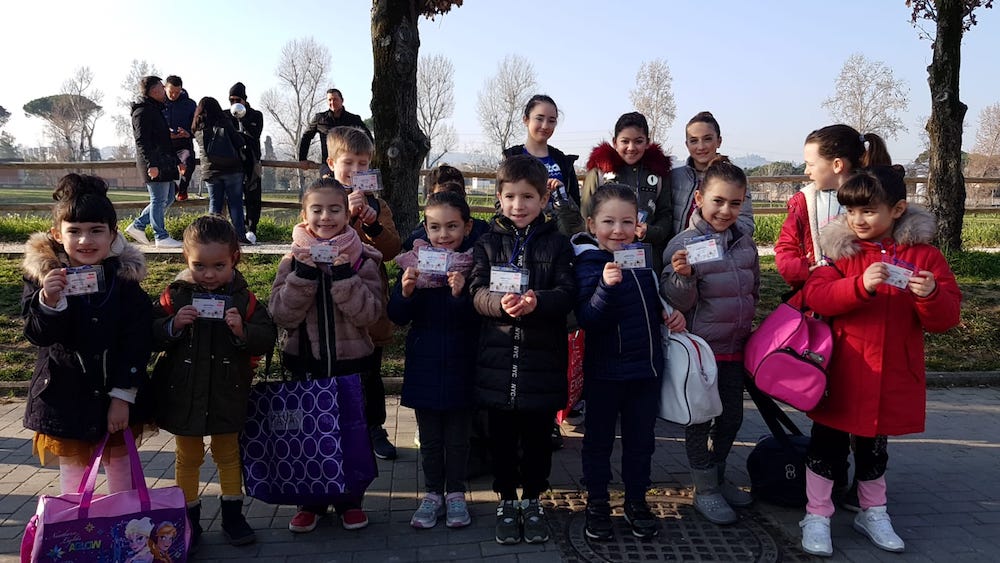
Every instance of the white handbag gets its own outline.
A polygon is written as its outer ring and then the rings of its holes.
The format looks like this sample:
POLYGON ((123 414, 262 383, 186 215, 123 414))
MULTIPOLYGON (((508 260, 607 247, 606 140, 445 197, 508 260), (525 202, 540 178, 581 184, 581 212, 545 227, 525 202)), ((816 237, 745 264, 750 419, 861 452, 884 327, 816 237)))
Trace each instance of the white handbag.
POLYGON ((703 339, 686 331, 672 334, 666 326, 662 326, 662 341, 665 363, 661 385, 658 416, 668 421, 687 426, 706 422, 721 414, 723 410, 717 387, 717 366, 712 349, 703 339))

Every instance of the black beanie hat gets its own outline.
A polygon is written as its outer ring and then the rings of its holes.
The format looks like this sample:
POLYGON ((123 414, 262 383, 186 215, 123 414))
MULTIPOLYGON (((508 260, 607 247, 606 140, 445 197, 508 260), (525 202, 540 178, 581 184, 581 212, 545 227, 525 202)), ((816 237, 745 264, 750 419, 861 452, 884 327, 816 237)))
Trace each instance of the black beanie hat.
POLYGON ((246 94, 246 90, 245 86, 242 82, 238 82, 230 88, 229 95, 231 97, 238 97, 244 100, 247 100, 246 94))

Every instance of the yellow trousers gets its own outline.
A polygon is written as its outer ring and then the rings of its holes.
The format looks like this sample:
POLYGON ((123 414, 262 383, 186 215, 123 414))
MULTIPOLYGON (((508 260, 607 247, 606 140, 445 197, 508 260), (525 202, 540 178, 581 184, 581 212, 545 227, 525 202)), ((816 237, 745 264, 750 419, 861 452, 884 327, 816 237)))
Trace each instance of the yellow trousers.
MULTIPOLYGON (((203 463, 205 451, 204 438, 199 436, 175 436, 176 455, 175 472, 175 483, 183 490, 186 502, 191 503, 199 499, 199 482, 200 468, 203 463)), ((242 479, 239 452, 238 433, 210 435, 210 445, 212 456, 217 466, 222 495, 226 497, 238 496, 242 495, 242 479)))

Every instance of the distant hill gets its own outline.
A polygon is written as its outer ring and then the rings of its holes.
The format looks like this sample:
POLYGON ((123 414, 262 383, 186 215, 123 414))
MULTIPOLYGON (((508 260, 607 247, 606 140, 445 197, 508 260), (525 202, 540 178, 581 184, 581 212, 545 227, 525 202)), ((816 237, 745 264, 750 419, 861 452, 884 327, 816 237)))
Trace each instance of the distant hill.
POLYGON ((753 168, 768 163, 769 161, 760 155, 752 154, 741 156, 740 157, 730 156, 731 162, 742 168, 746 169, 753 168))

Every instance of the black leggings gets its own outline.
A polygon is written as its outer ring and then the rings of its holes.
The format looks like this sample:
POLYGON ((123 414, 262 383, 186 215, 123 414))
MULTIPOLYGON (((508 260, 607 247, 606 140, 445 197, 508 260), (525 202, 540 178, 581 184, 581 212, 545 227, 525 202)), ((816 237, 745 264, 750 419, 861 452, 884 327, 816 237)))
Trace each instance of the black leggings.
MULTIPOLYGON (((815 422, 812 429, 810 443, 807 453, 807 467, 819 476, 832 480, 847 473, 847 459, 850 452, 851 437, 849 433, 834 429, 815 422)), ((855 479, 861 481, 871 481, 883 476, 886 470, 888 458, 886 436, 878 435, 874 437, 854 436, 855 450, 855 479)))
POLYGON ((719 361, 718 366, 718 389, 723 409, 722 414, 707 422, 685 427, 685 446, 690 468, 697 470, 708 469, 718 464, 725 463, 743 419, 743 388, 744 368, 742 362, 719 361), (712 443, 709 450, 709 437, 712 443))

